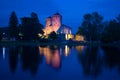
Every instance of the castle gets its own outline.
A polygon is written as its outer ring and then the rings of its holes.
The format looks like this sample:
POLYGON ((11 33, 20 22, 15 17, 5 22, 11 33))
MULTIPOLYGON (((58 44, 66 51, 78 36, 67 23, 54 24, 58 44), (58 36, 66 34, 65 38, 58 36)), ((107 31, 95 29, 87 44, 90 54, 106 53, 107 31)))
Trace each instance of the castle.
POLYGON ((71 38, 73 38, 72 31, 71 27, 69 27, 65 25, 62 24, 62 16, 58 13, 54 14, 54 15, 47 18, 46 19, 46 24, 44 30, 43 28, 44 34, 44 35, 48 35, 52 32, 54 31, 55 32, 58 34, 63 34, 65 39, 68 40, 71 38))
POLYGON ((54 14, 52 17, 48 17, 46 20, 46 22, 45 29, 43 30, 45 34, 46 35, 47 35, 51 33, 53 31, 57 32, 61 25, 62 21, 62 16, 58 13, 54 14))

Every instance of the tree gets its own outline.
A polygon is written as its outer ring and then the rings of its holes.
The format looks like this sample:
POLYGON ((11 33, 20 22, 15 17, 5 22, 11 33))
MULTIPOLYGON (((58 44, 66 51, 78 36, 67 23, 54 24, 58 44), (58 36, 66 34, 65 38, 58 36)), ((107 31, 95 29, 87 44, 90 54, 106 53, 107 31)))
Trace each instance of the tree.
POLYGON ((49 39, 55 40, 56 38, 57 40, 57 35, 54 31, 49 34, 49 39))
POLYGON ((32 20, 36 23, 39 23, 39 21, 38 17, 36 13, 32 12, 31 14, 31 18, 35 20, 32 20))
POLYGON ((102 34, 102 42, 109 42, 120 41, 120 36, 119 38, 120 32, 120 24, 115 20, 111 20, 109 23, 109 25, 105 27, 105 28, 102 34))
POLYGON ((84 35, 84 31, 83 27, 80 26, 78 29, 77 33, 76 34, 80 35, 84 35))
POLYGON ((37 14, 32 12, 31 15, 31 17, 25 17, 21 18, 22 24, 22 32, 24 36, 24 40, 33 40, 38 39, 36 37, 38 36, 38 32, 39 33, 43 34, 44 32, 42 30, 43 27, 42 24, 39 23, 39 18, 38 20, 37 14))
POLYGON ((85 36, 86 38, 86 40, 91 41, 95 41, 100 39, 100 36, 102 28, 103 27, 102 24, 103 17, 96 12, 91 13, 93 14, 85 14, 83 17, 83 21, 81 27, 81 29, 80 27, 77 33, 77 34, 81 34, 85 36))
POLYGON ((10 34, 10 38, 12 39, 16 39, 16 38, 18 34, 17 25, 18 27, 18 20, 15 12, 13 11, 10 16, 9 20, 9 24, 10 34))
POLYGON ((120 23, 120 13, 116 18, 119 23, 120 23))

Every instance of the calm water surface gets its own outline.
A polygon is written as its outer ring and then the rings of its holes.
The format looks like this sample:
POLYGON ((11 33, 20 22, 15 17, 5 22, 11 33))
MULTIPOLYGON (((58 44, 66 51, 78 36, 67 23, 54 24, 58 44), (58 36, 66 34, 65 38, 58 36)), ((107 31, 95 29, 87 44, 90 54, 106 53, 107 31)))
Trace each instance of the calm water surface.
POLYGON ((1 46, 0 49, 0 80, 120 80, 120 47, 105 47, 95 46, 97 47, 89 46, 66 46, 68 45, 62 46, 57 46, 53 45, 55 46, 11 46, 1 46))

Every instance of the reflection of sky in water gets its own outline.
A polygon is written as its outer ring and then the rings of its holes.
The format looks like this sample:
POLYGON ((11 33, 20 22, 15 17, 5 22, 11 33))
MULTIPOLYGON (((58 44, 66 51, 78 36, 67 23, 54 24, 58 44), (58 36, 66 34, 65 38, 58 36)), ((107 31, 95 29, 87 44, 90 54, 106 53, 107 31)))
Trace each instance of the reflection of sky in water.
MULTIPOLYGON (((0 48, 0 79, 3 80, 10 80, 8 79, 17 80, 25 80, 32 79, 39 80, 37 79, 46 80, 68 80, 66 79, 73 80, 81 80, 79 79, 86 80, 94 80, 92 79, 99 80, 119 80, 120 76, 120 60, 119 58, 120 54, 120 50, 116 48, 110 48, 102 47, 104 48, 97 47, 77 46, 71 47, 66 45, 64 46, 53 46, 37 47, 39 51, 38 56, 36 56, 36 59, 38 58, 37 57, 42 59, 42 62, 38 62, 39 63, 33 62, 32 64, 30 60, 26 61, 29 62, 33 65, 28 65, 28 69, 25 70, 22 68, 23 62, 22 63, 23 53, 21 52, 25 52, 22 50, 28 50, 33 52, 33 50, 37 50, 33 48, 35 47, 28 49, 22 49, 22 47, 20 47, 18 48, 18 52, 19 54, 17 55, 14 53, 11 55, 9 48, 3 47, 0 48), (14 65, 14 63, 11 64, 9 60, 13 58, 14 58, 18 61, 17 62, 14 74, 12 71, 11 73, 11 70, 10 65, 14 65), (36 74, 32 75, 29 70, 31 66, 35 66, 37 63, 38 65, 36 74), (16 55, 13 55, 14 54, 16 55), (39 56, 41 57, 38 57, 39 56)), ((30 58, 33 60, 34 60, 33 56, 37 54, 38 53, 32 53, 33 55, 32 55, 28 53, 27 54, 25 58, 30 58)), ((16 52, 17 48, 13 48, 12 52, 16 52)), ((39 58, 38 60, 39 61, 39 58)))

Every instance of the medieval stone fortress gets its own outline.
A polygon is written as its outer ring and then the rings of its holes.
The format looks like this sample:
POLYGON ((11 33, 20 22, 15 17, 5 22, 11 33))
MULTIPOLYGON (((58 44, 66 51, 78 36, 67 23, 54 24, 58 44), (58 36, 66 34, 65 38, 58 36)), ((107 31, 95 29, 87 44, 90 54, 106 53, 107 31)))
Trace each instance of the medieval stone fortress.
MULTIPOLYGON (((32 13, 30 17, 22 17, 21 20, 21 25, 20 23, 19 27, 17 27, 19 32, 17 33, 19 34, 17 34, 20 39, 23 40, 27 37, 27 38, 29 37, 30 39, 34 39, 33 37, 37 35, 39 39, 49 40, 49 37, 52 32, 54 32, 58 35, 57 36, 56 42, 57 40, 61 40, 63 41, 73 39, 71 40, 78 41, 83 41, 84 39, 84 37, 80 35, 74 35, 72 32, 72 28, 68 26, 63 24, 62 21, 62 15, 58 13, 56 13, 51 16, 46 18, 46 22, 44 28, 42 27, 43 34, 41 33, 40 33, 39 29, 41 28, 38 28, 40 26, 37 26, 37 29, 36 28, 34 25, 34 23, 35 23, 37 22, 32 21, 35 19, 35 21, 38 21, 37 24, 37 25, 40 24, 38 19, 37 20, 37 15, 35 12, 33 16, 32 13), (36 34, 34 36, 30 34, 33 30, 35 32, 32 32, 36 34)), ((10 37, 9 32, 9 27, 4 27, 0 29, 1 34, 0 32, 3 41, 5 40, 9 40, 10 37)))
POLYGON ((72 28, 63 24, 62 23, 62 16, 58 13, 55 14, 47 18, 46 19, 46 24, 44 29, 43 29, 45 37, 46 36, 50 34, 50 33, 54 31, 55 32, 60 35, 60 36, 66 40, 72 39, 73 37, 72 32, 72 28))

